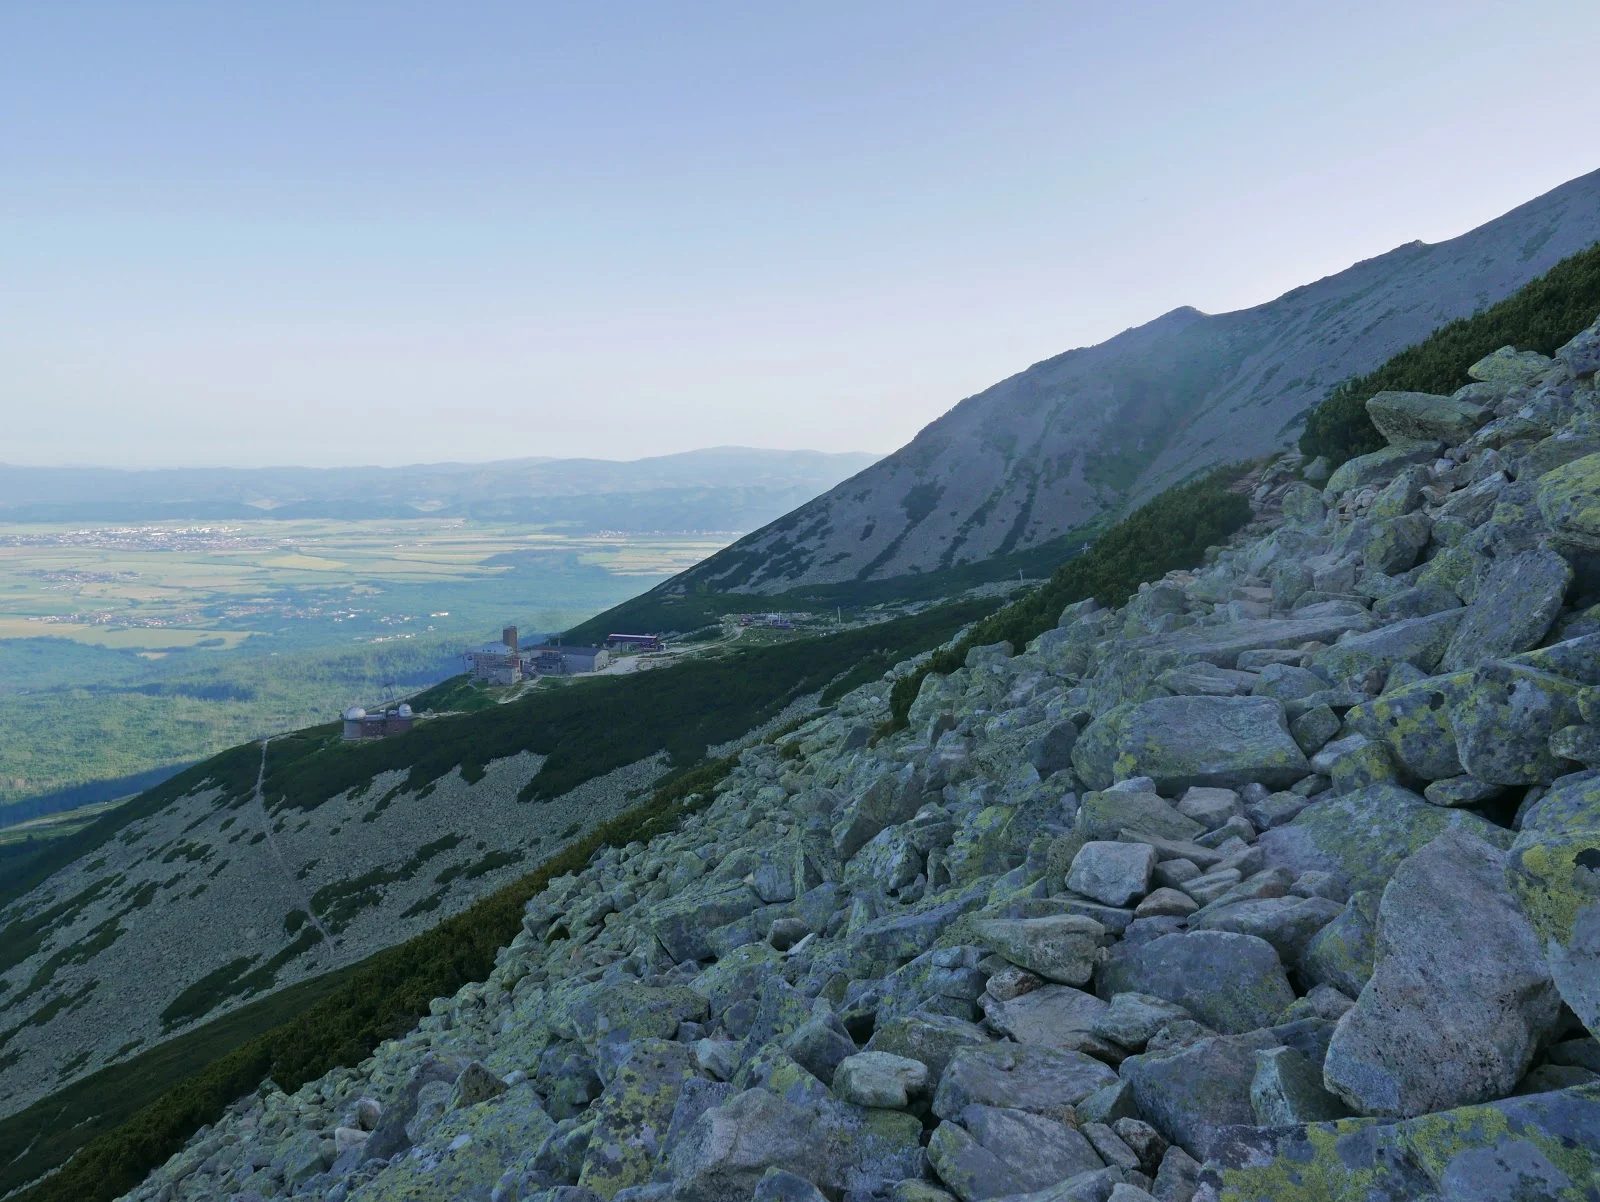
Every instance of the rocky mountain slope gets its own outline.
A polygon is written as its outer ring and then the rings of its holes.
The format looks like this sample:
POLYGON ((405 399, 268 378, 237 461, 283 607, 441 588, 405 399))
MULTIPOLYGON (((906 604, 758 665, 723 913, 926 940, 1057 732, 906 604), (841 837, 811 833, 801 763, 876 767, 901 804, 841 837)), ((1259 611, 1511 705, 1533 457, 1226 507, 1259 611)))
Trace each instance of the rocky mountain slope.
POLYGON ((1441 325, 1502 299, 1568 256, 1600 240, 1600 171, 1570 182, 1458 238, 1432 245, 1411 243, 1251 309, 1214 316, 1184 307, 1093 347, 1068 351, 962 402, 921 431, 909 445, 656 590, 667 597, 703 589, 778 593, 795 587, 926 573, 1037 547, 1211 464, 1264 454, 1289 444, 1305 414, 1338 382, 1370 370, 1441 325))
POLYGON ((604 851, 536 897, 489 979, 436 1002, 419 1028, 288 1096, 267 1081, 127 1197, 143 1202, 210 1199, 768 1202, 1061 1202, 1592 1199, 1600 1170, 1600 447, 1600 323, 1550 359, 1507 351, 1489 357, 1455 397, 1383 392, 1368 407, 1390 446, 1343 465, 1319 492, 1283 456, 1254 483, 1258 521, 1191 571, 1173 571, 1115 611, 1080 601, 1026 648, 974 647, 959 671, 925 676, 905 729, 887 732, 890 683, 918 670, 909 660, 776 741, 752 748, 677 833, 604 851))

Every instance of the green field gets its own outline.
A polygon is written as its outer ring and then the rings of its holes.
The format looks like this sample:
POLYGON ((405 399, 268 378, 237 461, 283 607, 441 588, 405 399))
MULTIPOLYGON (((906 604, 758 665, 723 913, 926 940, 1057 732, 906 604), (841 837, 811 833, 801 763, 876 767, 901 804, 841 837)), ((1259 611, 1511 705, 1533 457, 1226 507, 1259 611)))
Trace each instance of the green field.
POLYGON ((369 704, 426 686, 459 670, 461 652, 516 622, 525 633, 560 630, 658 582, 718 549, 725 539, 694 535, 571 536, 541 528, 444 518, 339 522, 323 520, 166 523, 120 526, 0 525, 0 809, 0 825, 92 798, 37 799, 92 782, 111 781, 164 765, 193 761, 252 737, 326 720, 352 701, 369 704))

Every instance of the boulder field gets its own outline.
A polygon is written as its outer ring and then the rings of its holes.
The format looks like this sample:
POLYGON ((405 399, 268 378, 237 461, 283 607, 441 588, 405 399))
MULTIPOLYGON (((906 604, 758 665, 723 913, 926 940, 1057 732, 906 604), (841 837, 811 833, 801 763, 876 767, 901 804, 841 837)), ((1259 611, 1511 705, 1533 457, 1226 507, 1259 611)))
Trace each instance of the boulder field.
POLYGON ((536 897, 489 979, 438 1000, 416 1029, 289 1095, 264 1082, 127 1197, 142 1202, 300 1198, 337 1202, 1148 1202, 1591 1199, 1600 1179, 1600 474, 1599 324, 1549 358, 1508 348, 1480 362, 1457 394, 1379 393, 1368 408, 1389 446, 1333 471, 1286 455, 1248 478, 1257 521, 1200 565, 1147 584, 1119 610, 1079 601, 1027 647, 975 646, 957 672, 925 676, 905 728, 888 727, 890 682, 918 669, 911 660, 792 731, 748 748, 702 808, 669 835, 604 851, 536 897))

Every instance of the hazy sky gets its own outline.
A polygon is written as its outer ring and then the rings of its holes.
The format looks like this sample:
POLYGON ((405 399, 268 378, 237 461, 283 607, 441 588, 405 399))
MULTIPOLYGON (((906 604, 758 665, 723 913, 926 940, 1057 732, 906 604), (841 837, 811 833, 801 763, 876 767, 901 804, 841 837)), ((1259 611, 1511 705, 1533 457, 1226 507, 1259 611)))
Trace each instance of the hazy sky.
POLYGON ((1303 2, 827 3, 276 3, 48 3, 0 5, 0 462, 124 465, 393 463, 540 454, 630 457, 718 444, 889 451, 963 397, 1062 349, 1092 343, 1184 303, 1214 312, 1250 305, 1409 240, 1449 238, 1600 164, 1592 123, 1600 100, 1600 5, 1591 0, 1303 2))

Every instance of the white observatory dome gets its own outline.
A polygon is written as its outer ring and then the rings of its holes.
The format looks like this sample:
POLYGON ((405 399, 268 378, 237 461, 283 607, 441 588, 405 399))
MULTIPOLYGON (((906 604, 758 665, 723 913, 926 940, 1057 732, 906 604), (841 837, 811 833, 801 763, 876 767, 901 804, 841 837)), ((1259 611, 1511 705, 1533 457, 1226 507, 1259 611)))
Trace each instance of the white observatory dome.
POLYGON ((408 703, 402 703, 398 708, 398 716, 404 718, 408 718, 413 716, 413 712, 408 703))
POLYGON ((351 706, 344 712, 343 717, 345 721, 357 721, 363 719, 367 716, 365 710, 359 706, 351 706))

